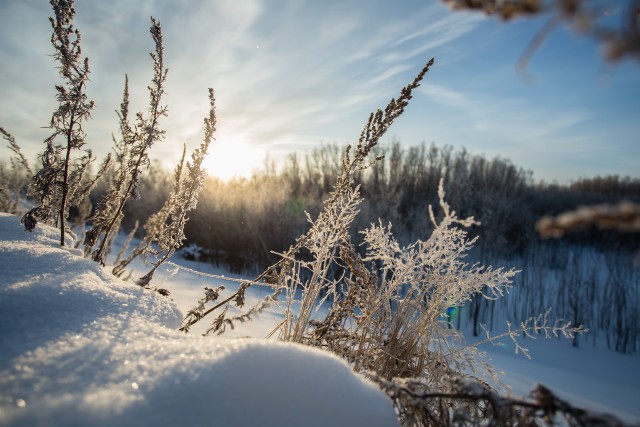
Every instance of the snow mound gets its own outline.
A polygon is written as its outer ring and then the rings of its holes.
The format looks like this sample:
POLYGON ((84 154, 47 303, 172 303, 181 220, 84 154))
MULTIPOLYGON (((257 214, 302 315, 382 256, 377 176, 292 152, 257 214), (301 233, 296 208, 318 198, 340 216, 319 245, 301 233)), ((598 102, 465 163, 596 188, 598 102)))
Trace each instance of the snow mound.
POLYGON ((204 425, 227 426, 385 426, 398 425, 391 403, 377 387, 351 371, 347 364, 333 355, 309 347, 262 340, 225 340, 186 335, 175 330, 182 316, 171 300, 114 278, 95 263, 78 256, 78 251, 60 248, 58 230, 39 225, 32 234, 22 230, 17 217, 0 213, 0 425, 25 426, 193 426, 204 425))

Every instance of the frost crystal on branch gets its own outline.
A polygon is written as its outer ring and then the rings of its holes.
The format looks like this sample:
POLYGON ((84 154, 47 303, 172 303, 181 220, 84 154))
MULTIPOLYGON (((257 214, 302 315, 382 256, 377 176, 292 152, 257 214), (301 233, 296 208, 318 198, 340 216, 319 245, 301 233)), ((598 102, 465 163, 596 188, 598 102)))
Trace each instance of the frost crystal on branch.
POLYGON ((202 165, 216 129, 215 97, 213 89, 209 89, 210 110, 209 116, 204 119, 204 142, 192 153, 190 161, 186 165, 186 176, 182 178, 181 167, 176 170, 174 188, 161 212, 167 214, 152 218, 156 223, 148 228, 148 232, 153 230, 154 239, 160 249, 153 254, 157 259, 150 271, 136 282, 139 286, 147 286, 152 278, 154 273, 159 266, 171 257, 175 251, 182 245, 185 238, 184 227, 188 219, 187 214, 197 206, 197 199, 203 187, 206 173, 202 165))
POLYGON ((88 100, 85 89, 90 74, 88 57, 82 60, 81 39, 80 32, 72 26, 75 13, 74 1, 50 0, 56 17, 49 18, 53 31, 51 42, 54 48, 53 58, 59 63, 59 74, 65 83, 55 86, 58 109, 53 112, 49 126, 54 132, 45 140, 46 148, 40 156, 42 167, 34 177, 29 195, 35 197, 40 203, 22 216, 22 222, 27 230, 32 230, 39 221, 60 226, 60 244, 64 247, 66 221, 69 207, 77 205, 88 193, 97 180, 92 180, 89 187, 79 188, 87 168, 92 161, 90 150, 83 158, 73 160, 73 151, 84 147, 86 134, 83 129, 83 122, 89 118, 94 105, 93 101, 88 100), (55 144, 59 139, 63 139, 63 144, 55 144))
POLYGON ((88 232, 85 241, 85 253, 88 254, 102 235, 102 239, 97 248, 90 254, 96 262, 103 264, 112 242, 119 229, 122 218, 125 203, 132 197, 138 197, 138 185, 141 174, 149 164, 148 150, 157 142, 164 138, 165 132, 159 126, 159 122, 162 117, 167 115, 167 107, 161 105, 168 69, 164 68, 164 50, 162 42, 162 32, 160 23, 152 17, 150 32, 155 45, 155 53, 150 53, 153 63, 154 74, 151 83, 148 87, 149 93, 148 117, 140 113, 136 113, 136 123, 133 128, 129 121, 128 108, 129 104, 128 79, 125 79, 125 89, 120 111, 118 114, 122 139, 122 143, 116 143, 116 153, 119 163, 118 178, 113 181, 107 195, 98 210, 97 219, 93 229, 88 232))

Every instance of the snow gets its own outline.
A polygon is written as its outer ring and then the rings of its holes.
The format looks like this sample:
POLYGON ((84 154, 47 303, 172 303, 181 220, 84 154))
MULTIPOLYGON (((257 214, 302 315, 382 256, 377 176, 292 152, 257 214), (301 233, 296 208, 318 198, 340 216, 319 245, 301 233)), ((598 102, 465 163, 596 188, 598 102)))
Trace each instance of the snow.
MULTIPOLYGON (((263 339, 283 317, 276 306, 221 337, 200 337, 207 323, 196 324, 189 335, 176 331, 184 314, 203 295, 203 287, 224 285, 230 293, 238 287, 236 282, 197 275, 169 266, 158 269, 153 285, 171 290, 171 299, 114 278, 107 270, 82 257, 79 250, 59 247, 59 230, 38 226, 32 234, 24 231, 16 217, 0 213, 0 426, 151 425, 158 427, 180 425, 342 426, 397 426, 391 402, 372 384, 352 372, 346 363, 332 355, 316 349, 263 339)), ((524 395, 540 382, 566 400, 593 411, 611 413, 630 423, 640 423, 640 357, 591 347, 573 348, 569 340, 527 340, 520 342, 531 350, 532 361, 514 353, 507 340, 503 346, 484 346, 493 364, 507 374, 502 379, 518 395, 524 395)), ((174 257, 174 262, 204 273, 237 277, 211 265, 174 257)), ((270 290, 253 285, 246 294, 246 307, 268 294, 270 290)), ((137 263, 133 277, 139 277, 149 269, 137 263)))
POLYGON ((500 347, 483 347, 488 354, 492 363, 496 368, 505 372, 502 380, 511 387, 513 393, 517 395, 525 395, 534 388, 536 384, 544 384, 560 397, 580 407, 596 412, 612 414, 627 422, 636 424, 640 422, 640 358, 636 355, 625 355, 609 350, 585 346, 580 348, 572 347, 570 340, 558 339, 547 339, 525 340, 520 342, 531 350, 532 361, 514 353, 513 349, 508 346, 500 347))
POLYGON ((182 315, 172 300, 115 278, 95 263, 81 257, 80 250, 60 248, 58 230, 39 225, 33 233, 24 232, 17 217, 0 213, 0 425, 23 426, 184 426, 207 425, 234 426, 254 425, 267 426, 387 426, 398 425, 391 403, 377 387, 352 371, 346 363, 331 354, 312 348, 260 339, 230 339, 183 334, 177 331, 182 315))
MULTIPOLYGON (((531 339, 518 338, 519 342, 531 351, 532 360, 514 352, 513 344, 507 339, 497 346, 483 345, 480 349, 487 352, 490 362, 500 371, 505 372, 500 381, 510 386, 512 393, 518 396, 525 396, 539 384, 544 384, 560 397, 578 406, 595 412, 610 413, 632 424, 640 424, 640 355, 625 355, 607 349, 591 347, 586 338, 580 348, 575 348, 569 339, 531 339)), ((203 293, 203 286, 216 286, 223 283, 231 293, 239 286, 230 281, 217 281, 213 283, 205 276, 197 276, 182 270, 177 272, 170 266, 159 270, 157 285, 168 288, 179 309, 185 313, 203 293)), ((265 337, 283 318, 277 308, 273 308, 251 322, 240 325, 224 335, 265 337)), ((200 263, 178 258, 175 262, 188 268, 210 274, 241 278, 204 262, 200 263)), ((247 291, 247 306, 251 306, 256 300, 268 294, 268 289, 253 287, 247 291)), ((466 333, 468 345, 485 337, 473 338, 470 330, 466 333)), ((204 323, 195 325, 193 330, 203 332, 208 325, 204 323)), ((141 268, 139 276, 145 272, 141 268)))

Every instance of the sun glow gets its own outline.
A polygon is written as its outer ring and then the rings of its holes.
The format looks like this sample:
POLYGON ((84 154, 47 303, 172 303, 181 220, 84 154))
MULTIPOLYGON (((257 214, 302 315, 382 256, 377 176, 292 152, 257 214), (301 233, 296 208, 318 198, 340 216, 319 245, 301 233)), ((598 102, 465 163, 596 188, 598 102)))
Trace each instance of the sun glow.
POLYGON ((209 153, 204 161, 204 166, 210 176, 214 176, 226 181, 231 179, 240 177, 249 178, 253 171, 262 167, 266 154, 265 150, 255 145, 248 142, 242 137, 220 135, 209 149, 209 153))

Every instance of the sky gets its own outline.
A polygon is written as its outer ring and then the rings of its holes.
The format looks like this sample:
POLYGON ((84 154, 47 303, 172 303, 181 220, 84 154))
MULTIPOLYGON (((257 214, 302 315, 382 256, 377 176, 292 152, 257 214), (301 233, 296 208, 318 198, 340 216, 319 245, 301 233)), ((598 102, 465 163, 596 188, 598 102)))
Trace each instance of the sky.
MULTIPOLYGON (((452 12, 440 1, 410 0, 263 0, 191 0, 185 3, 166 0, 77 0, 75 26, 82 34, 83 55, 88 56, 92 72, 87 94, 97 105, 86 127, 88 147, 102 159, 112 148, 111 134, 117 131, 116 110, 121 102, 125 73, 129 76, 132 111, 147 110, 147 86, 151 77, 149 22, 151 15, 162 23, 165 48, 165 63, 169 70, 166 101, 170 116, 161 122, 168 136, 152 148, 151 157, 170 167, 178 161, 184 142, 190 151, 202 142, 202 120, 208 112, 207 88, 213 87, 217 97, 218 131, 205 164, 210 174, 225 178, 248 175, 262 165, 266 155, 278 162, 292 151, 304 152, 325 143, 355 143, 370 112, 387 105, 433 56, 436 61, 407 109, 382 141, 398 140, 406 147, 422 143, 448 145, 490 158, 498 156, 532 172, 535 180, 567 182, 578 178, 612 174, 640 178, 640 63, 627 60, 612 65, 603 60, 599 45, 562 27, 555 29, 531 58, 525 75, 517 70, 517 62, 545 21, 541 19, 503 23, 478 13, 452 12)), ((48 18, 52 14, 49 3, 41 0, 0 0, 0 125, 13 134, 28 158, 34 160, 50 130, 46 128, 56 107, 54 85, 61 82, 52 59, 48 18)), ((0 159, 7 159, 11 152, 0 146, 0 159)))

